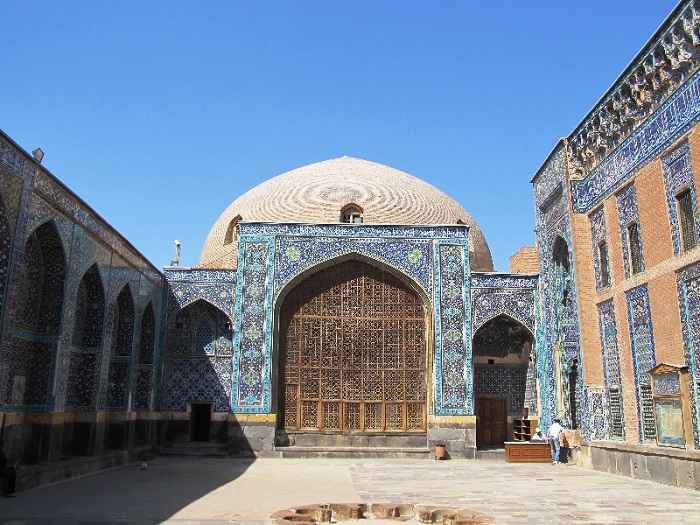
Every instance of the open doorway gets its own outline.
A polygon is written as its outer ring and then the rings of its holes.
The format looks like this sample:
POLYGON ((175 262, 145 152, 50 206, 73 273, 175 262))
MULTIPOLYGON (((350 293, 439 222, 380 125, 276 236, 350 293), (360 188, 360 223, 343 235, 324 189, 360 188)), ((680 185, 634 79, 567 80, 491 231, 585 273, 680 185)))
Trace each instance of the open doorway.
POLYGON ((210 439, 210 429, 212 405, 211 403, 192 403, 190 406, 190 441, 208 442, 210 439))

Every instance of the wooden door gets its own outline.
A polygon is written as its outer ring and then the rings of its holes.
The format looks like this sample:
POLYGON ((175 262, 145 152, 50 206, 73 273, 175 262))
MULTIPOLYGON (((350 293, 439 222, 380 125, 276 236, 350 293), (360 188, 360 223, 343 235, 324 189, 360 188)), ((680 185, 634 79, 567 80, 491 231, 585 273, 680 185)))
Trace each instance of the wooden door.
POLYGON ((477 425, 477 447, 501 447, 506 440, 507 420, 506 403, 506 399, 502 398, 481 398, 479 401, 479 417, 477 425))

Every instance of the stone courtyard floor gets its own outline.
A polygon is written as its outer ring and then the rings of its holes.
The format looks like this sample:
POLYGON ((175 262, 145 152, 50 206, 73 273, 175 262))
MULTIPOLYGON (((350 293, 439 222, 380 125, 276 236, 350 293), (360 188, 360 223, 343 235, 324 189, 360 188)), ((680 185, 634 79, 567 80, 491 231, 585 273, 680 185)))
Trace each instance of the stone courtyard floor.
POLYGON ((515 464, 492 460, 312 459, 264 459, 158 458, 149 462, 147 471, 138 464, 131 464, 91 475, 21 492, 14 498, 0 498, 0 525, 84 525, 159 524, 182 525, 234 523, 253 524, 271 523, 270 515, 280 510, 318 503, 369 503, 382 502, 469 509, 492 517, 495 524, 638 524, 671 523, 675 525, 700 523, 700 492, 586 470, 575 466, 542 464, 515 464))

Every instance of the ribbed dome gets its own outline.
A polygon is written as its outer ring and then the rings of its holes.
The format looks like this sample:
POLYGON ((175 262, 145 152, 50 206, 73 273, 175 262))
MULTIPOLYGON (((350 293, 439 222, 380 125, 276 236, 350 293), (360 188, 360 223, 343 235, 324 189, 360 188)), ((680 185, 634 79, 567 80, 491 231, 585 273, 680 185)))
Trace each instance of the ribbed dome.
POLYGON ((462 223, 470 226, 471 250, 471 268, 476 271, 493 271, 493 262, 488 245, 479 227, 467 211, 453 199, 435 187, 413 176, 390 167, 356 158, 342 157, 305 166, 285 173, 261 183, 238 198, 223 212, 210 231, 201 254, 200 266, 220 269, 237 267, 237 247, 232 238, 231 225, 238 220, 248 222, 314 223, 324 224, 341 222, 342 211, 351 205, 361 210, 364 223, 375 224, 436 224, 445 225, 462 223))

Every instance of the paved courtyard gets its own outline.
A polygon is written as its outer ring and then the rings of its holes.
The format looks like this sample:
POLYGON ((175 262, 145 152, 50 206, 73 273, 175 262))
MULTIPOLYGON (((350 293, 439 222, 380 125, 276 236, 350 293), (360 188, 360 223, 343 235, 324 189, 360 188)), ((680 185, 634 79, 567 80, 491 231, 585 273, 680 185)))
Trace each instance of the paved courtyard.
POLYGON ((317 503, 360 502, 390 502, 465 508, 492 516, 496 524, 575 523, 636 524, 670 523, 677 524, 700 524, 700 492, 595 472, 568 465, 532 464, 509 464, 502 461, 433 460, 269 459, 246 460, 201 458, 158 458, 150 462, 146 471, 132 464, 72 480, 21 492, 14 498, 0 498, 0 525, 78 525, 157 524, 186 525, 232 523, 269 524, 271 514, 279 510, 317 503))

